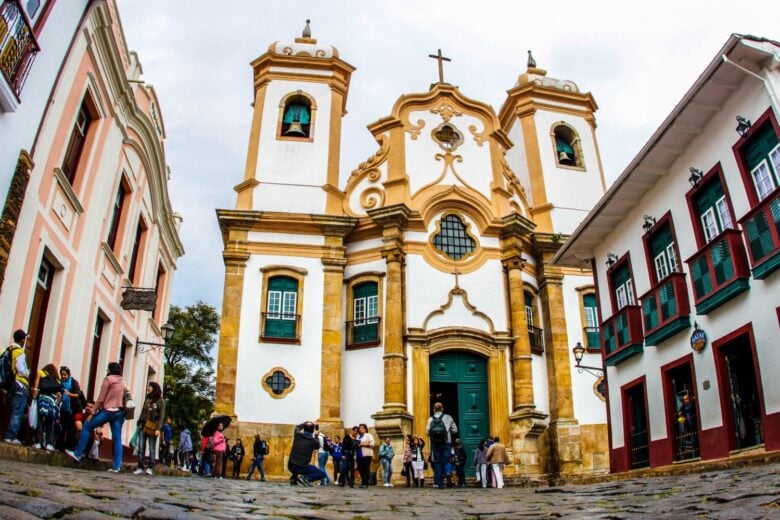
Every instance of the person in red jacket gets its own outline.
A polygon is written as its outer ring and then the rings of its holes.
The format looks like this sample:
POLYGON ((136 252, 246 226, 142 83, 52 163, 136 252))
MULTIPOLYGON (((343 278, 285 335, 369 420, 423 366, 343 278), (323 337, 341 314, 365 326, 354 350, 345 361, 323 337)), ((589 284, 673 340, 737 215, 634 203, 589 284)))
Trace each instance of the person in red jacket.
POLYGON ((212 439, 213 449, 215 460, 212 476, 218 479, 222 479, 222 466, 224 463, 225 454, 227 447, 226 439, 222 433, 224 429, 224 424, 220 422, 218 425, 217 429, 211 438, 212 439))

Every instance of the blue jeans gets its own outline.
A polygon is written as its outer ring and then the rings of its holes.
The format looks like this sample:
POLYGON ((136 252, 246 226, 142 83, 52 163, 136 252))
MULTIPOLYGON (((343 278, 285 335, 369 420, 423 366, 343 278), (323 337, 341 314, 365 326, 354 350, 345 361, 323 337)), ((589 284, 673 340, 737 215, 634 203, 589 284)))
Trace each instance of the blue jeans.
POLYGON ((341 463, 339 482, 342 486, 347 484, 351 487, 355 486, 354 485, 355 467, 355 462, 354 455, 350 454, 344 454, 341 463))
POLYGON ((117 411, 100 410, 84 425, 79 438, 78 444, 74 453, 79 458, 83 457, 90 438, 94 430, 108 422, 110 425, 113 447, 113 469, 117 470, 121 469, 122 462, 123 448, 121 436, 122 434, 122 428, 125 418, 125 412, 121 409, 117 411))
POLYGON ((383 470, 383 480, 385 484, 391 484, 392 468, 392 459, 382 458, 381 462, 383 470))
POLYGON ((14 382, 13 390, 10 395, 11 399, 11 412, 5 438, 10 441, 11 440, 17 439, 26 407, 27 407, 27 398, 28 392, 26 388, 22 386, 17 382, 14 382))
POLYGON ((139 450, 138 455, 139 461, 137 466, 141 469, 145 469, 145 455, 147 444, 149 448, 149 468, 153 469, 155 465, 155 457, 157 436, 153 435, 146 435, 144 432, 142 427, 139 436, 139 450))
POLYGON ((329 478, 326 472, 323 471, 313 465, 307 465, 309 466, 296 467, 288 466, 288 470, 297 475, 305 476, 311 481, 315 481, 324 479, 329 478))
POLYGON ((440 488, 444 488, 444 482, 445 474, 448 466, 451 467, 450 457, 451 451, 451 443, 437 444, 431 443, 431 454, 433 458, 434 480, 436 487, 440 488))
POLYGON ((252 462, 250 468, 247 478, 247 480, 250 480, 254 472, 255 468, 257 468, 261 477, 261 481, 265 481, 265 476, 263 467, 264 457, 260 455, 255 457, 252 462))
POLYGON ((318 467, 325 475, 324 480, 320 483, 323 485, 328 485, 332 484, 332 482, 326 471, 326 466, 329 455, 329 452, 318 452, 318 467))

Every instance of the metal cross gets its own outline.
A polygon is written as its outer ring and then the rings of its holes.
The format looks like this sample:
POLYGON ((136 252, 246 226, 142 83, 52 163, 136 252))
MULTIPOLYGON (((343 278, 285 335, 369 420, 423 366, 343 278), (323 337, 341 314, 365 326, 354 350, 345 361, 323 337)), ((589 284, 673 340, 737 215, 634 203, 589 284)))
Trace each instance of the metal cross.
POLYGON ((451 62, 451 59, 442 56, 441 49, 438 49, 437 55, 431 55, 427 56, 438 60, 439 83, 444 83, 443 76, 443 61, 451 62))

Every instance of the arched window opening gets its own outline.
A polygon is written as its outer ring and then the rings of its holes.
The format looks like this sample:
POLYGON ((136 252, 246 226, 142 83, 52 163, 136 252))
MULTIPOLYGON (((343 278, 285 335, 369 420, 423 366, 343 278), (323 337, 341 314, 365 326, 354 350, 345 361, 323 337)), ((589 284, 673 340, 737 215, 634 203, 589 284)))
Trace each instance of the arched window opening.
POLYGON ((432 241, 434 248, 453 260, 461 260, 473 253, 476 248, 476 240, 469 235, 467 225, 456 215, 450 214, 442 218, 439 224, 439 232, 435 234, 432 241))
POLYGON ((304 96, 300 95, 289 97, 285 105, 282 118, 281 135, 286 137, 309 138, 311 129, 311 101, 304 96))
POLYGON ((567 125, 563 124, 558 124, 553 131, 553 137, 555 148, 555 153, 556 161, 559 166, 563 166, 579 168, 584 168, 580 138, 574 129, 567 125))

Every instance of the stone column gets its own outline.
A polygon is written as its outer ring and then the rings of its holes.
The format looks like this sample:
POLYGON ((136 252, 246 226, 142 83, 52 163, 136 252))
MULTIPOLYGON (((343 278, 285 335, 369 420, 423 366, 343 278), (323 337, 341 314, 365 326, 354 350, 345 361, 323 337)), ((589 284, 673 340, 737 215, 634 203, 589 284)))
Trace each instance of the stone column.
POLYGON ((0 289, 2 288, 11 248, 15 234, 30 177, 30 173, 34 165, 29 153, 22 149, 11 181, 0 221, 0 289))
POLYGON ((403 233, 410 211, 403 203, 367 211, 369 216, 383 228, 383 247, 382 254, 386 261, 387 269, 385 299, 384 334, 384 400, 383 409, 372 416, 375 420, 375 426, 380 436, 400 437, 409 429, 412 416, 408 413, 406 385, 407 377, 407 360, 404 343, 404 321, 403 268, 405 254, 403 240, 403 233))
POLYGON ((319 225, 325 238, 325 253, 322 258, 323 268, 323 310, 320 415, 319 420, 321 427, 328 435, 343 434, 343 422, 341 416, 341 389, 342 365, 341 358, 344 322, 343 311, 343 293, 344 269, 346 262, 344 238, 357 223, 357 219, 347 217, 325 216, 312 216, 313 220, 319 225))
POLYGON ((547 364, 550 411, 551 472, 554 476, 578 474, 582 472, 582 461, 580 427, 574 416, 571 377, 571 363, 570 348, 567 334, 563 295, 563 274, 560 268, 549 265, 552 258, 564 241, 559 235, 543 234, 534 234, 534 243, 538 252, 539 263, 538 267, 544 326, 544 340, 547 364))
POLYGON ((530 245, 529 237, 535 225, 520 215, 513 214, 503 218, 502 241, 502 262, 506 273, 512 342, 511 347, 512 393, 512 410, 510 418, 512 436, 507 443, 513 451, 513 461, 515 473, 522 476, 534 476, 544 473, 538 447, 538 437, 545 431, 547 415, 536 409, 533 388, 532 356, 525 305, 523 279, 523 270, 526 262, 522 251, 530 245))

